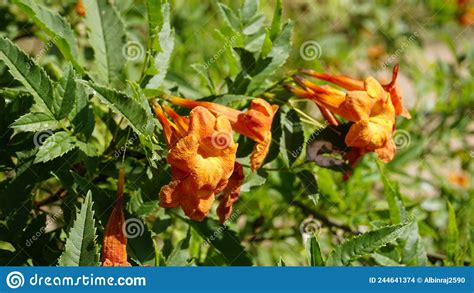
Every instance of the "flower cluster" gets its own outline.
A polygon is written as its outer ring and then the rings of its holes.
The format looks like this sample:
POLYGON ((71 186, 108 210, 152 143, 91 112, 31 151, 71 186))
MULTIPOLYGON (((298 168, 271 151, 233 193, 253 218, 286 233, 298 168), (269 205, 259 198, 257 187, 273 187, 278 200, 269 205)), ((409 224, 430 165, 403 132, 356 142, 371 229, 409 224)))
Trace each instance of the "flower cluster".
POLYGON ((169 147, 167 162, 171 165, 172 181, 160 190, 160 206, 167 208, 172 208, 180 206, 189 218, 199 221, 204 219, 208 214, 216 197, 220 194, 220 202, 217 213, 222 223, 231 216, 233 203, 238 199, 244 178, 242 166, 236 162, 236 154, 238 145, 233 141, 233 130, 257 142, 251 155, 251 167, 253 171, 261 167, 271 145, 271 127, 274 115, 278 108, 259 98, 253 100, 248 110, 244 112, 215 103, 189 100, 177 97, 167 97, 168 101, 174 104, 192 109, 188 117, 183 117, 168 107, 162 107, 155 102, 152 106, 156 116, 162 125, 165 140, 169 147))
POLYGON ((296 87, 292 85, 286 85, 288 89, 296 95, 303 97, 315 102, 330 125, 338 126, 340 123, 335 114, 353 123, 345 137, 345 144, 353 150, 346 157, 353 166, 362 155, 368 152, 376 152, 379 158, 385 162, 391 161, 396 153, 396 147, 392 138, 395 127, 395 118, 400 115, 406 118, 410 118, 408 111, 404 108, 400 91, 396 84, 398 65, 394 68, 391 82, 384 85, 372 77, 362 80, 357 80, 347 77, 320 73, 310 70, 301 70, 303 74, 332 83, 346 90, 342 91, 333 87, 325 85, 321 86, 313 83, 298 75, 292 76, 300 87, 296 87))

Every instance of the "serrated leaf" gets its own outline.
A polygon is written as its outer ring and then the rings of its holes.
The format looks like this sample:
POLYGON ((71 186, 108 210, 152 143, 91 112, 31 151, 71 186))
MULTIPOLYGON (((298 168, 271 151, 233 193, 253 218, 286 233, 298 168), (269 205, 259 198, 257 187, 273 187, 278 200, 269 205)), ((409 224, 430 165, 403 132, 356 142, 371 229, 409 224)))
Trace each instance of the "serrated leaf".
POLYGON ((139 133, 143 133, 146 129, 147 124, 148 120, 147 114, 143 107, 135 100, 123 93, 104 87, 98 85, 93 83, 89 83, 89 86, 94 89, 98 98, 104 103, 109 106, 112 110, 121 115, 127 120, 134 130, 139 133))
POLYGON ((76 98, 76 88, 75 73, 73 68, 69 65, 66 69, 62 77, 59 82, 58 91, 58 95, 56 95, 53 101, 53 105, 55 117, 59 120, 64 118, 68 116, 73 109, 75 104, 76 98))
POLYGON ((50 129, 54 129, 58 128, 59 123, 55 118, 50 115, 46 113, 40 112, 33 112, 24 115, 20 117, 13 123, 9 126, 20 131, 42 131, 50 129))
POLYGON ((162 5, 163 24, 161 29, 158 35, 158 40, 161 51, 157 53, 154 59, 154 67, 158 73, 154 76, 150 80, 145 88, 159 88, 162 84, 166 76, 168 69, 169 63, 171 58, 171 54, 174 48, 174 32, 171 27, 170 20, 170 6, 168 2, 162 5))
POLYGON ((281 146, 281 150, 288 162, 289 167, 294 163, 301 153, 303 149, 305 140, 304 135, 303 129, 300 118, 296 111, 292 109, 283 115, 282 124, 283 132, 282 132, 284 144, 281 146))
POLYGON ((400 224, 398 225, 388 226, 362 234, 344 242, 335 248, 330 254, 327 260, 326 264, 330 266, 336 266, 349 265, 354 260, 372 253, 389 243, 396 240, 406 231, 408 224, 400 224))
POLYGON ((44 6, 41 5, 32 0, 16 0, 13 2, 21 7, 22 11, 26 13, 41 29, 44 32, 51 38, 49 42, 53 42, 67 60, 69 60, 81 74, 85 73, 83 68, 79 64, 76 58, 78 56, 78 52, 74 33, 69 23, 61 16, 57 13, 52 11, 44 6))
POLYGON ((98 73, 96 79, 106 84, 109 84, 120 77, 120 74, 126 60, 123 53, 125 42, 125 28, 117 10, 111 4, 108 0, 84 0, 84 5, 87 9, 85 21, 88 31, 89 42, 94 51, 94 56, 97 66, 98 73))
POLYGON ((70 151, 76 147, 76 138, 67 132, 63 131, 61 132, 57 132, 47 138, 44 142, 40 147, 38 153, 36 154, 34 162, 36 163, 45 162, 49 161, 61 156, 70 151))
POLYGON ((45 112, 50 113, 52 108, 54 91, 52 82, 44 70, 8 39, 0 37, 0 60, 4 61, 13 77, 22 83, 27 89, 36 99, 36 101, 45 105, 46 107, 45 112))
POLYGON ((91 157, 98 156, 98 151, 97 149, 93 144, 80 141, 76 141, 76 146, 83 152, 88 156, 91 157))
POLYGON ((84 134, 86 139, 90 137, 95 127, 95 121, 94 114, 90 105, 89 100, 89 95, 85 89, 89 90, 85 84, 76 80, 75 97, 74 106, 68 117, 74 127, 74 133, 79 133, 84 134))
POLYGON ((80 212, 78 212, 73 225, 70 230, 65 246, 65 249, 59 260, 58 265, 61 266, 97 266, 99 263, 99 255, 96 240, 96 231, 93 207, 93 204, 91 192, 89 191, 81 208, 80 212))

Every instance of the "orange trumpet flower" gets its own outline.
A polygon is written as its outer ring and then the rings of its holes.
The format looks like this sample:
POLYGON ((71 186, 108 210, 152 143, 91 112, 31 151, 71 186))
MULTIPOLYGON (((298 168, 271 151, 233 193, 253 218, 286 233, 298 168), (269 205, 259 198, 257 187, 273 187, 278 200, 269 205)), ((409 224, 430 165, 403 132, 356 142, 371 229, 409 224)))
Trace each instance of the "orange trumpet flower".
POLYGON ((127 242, 127 236, 125 235, 124 228, 125 223, 122 205, 125 180, 125 174, 123 169, 119 170, 118 184, 115 203, 107 223, 103 240, 102 255, 102 266, 130 266, 130 264, 127 260, 127 254, 126 250, 127 242))
MULTIPOLYGON (((363 81, 353 79, 343 76, 337 76, 320 73, 305 69, 301 72, 335 84, 347 90, 347 93, 328 86, 319 86, 295 74, 294 79, 301 85, 303 89, 292 86, 286 87, 295 94, 312 100, 321 108, 340 116, 349 121, 354 122, 345 138, 346 145, 358 149, 359 156, 367 152, 375 151, 381 160, 388 162, 392 160, 396 151, 395 145, 392 139, 392 134, 395 128, 395 117, 399 115, 410 118, 408 111, 403 107, 402 98, 395 84, 399 66, 395 66, 391 83, 382 86, 378 81, 371 77, 363 81)), ((333 125, 338 123, 336 118, 330 117, 335 119, 333 125)), ((353 157, 354 162, 358 159, 353 157)))
POLYGON ((228 186, 229 180, 234 172, 234 164, 236 157, 237 144, 233 142, 231 125, 226 117, 222 115, 216 116, 204 107, 197 107, 190 111, 189 118, 182 117, 169 108, 165 108, 166 113, 174 122, 169 121, 161 107, 156 102, 152 107, 163 128, 165 139, 170 148, 167 160, 171 166, 172 176, 171 182, 160 190, 160 207, 171 208, 181 206, 186 215, 193 220, 203 220, 207 215, 217 194, 223 191, 228 186))
POLYGON ((168 100, 174 104, 189 108, 200 106, 204 107, 216 115, 224 115, 230 122, 234 130, 243 135, 257 142, 250 157, 252 172, 261 167, 270 147, 272 137, 271 130, 272 122, 275 114, 278 109, 278 105, 271 105, 261 98, 257 98, 252 101, 248 110, 244 112, 215 103, 190 100, 178 97, 169 97, 168 100))

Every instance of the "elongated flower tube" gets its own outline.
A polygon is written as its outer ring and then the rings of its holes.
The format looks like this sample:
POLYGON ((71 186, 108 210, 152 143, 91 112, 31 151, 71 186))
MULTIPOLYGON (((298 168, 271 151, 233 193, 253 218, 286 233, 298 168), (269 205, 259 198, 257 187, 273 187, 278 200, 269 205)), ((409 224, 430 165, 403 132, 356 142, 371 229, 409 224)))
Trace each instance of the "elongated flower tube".
POLYGON ((155 113, 163 127, 164 136, 170 148, 166 161, 171 165, 172 178, 170 183, 162 188, 160 192, 160 206, 167 208, 181 207, 187 216, 193 220, 202 221, 208 214, 217 194, 224 191, 234 170, 234 164, 236 157, 237 144, 233 141, 231 124, 227 118, 223 115, 216 116, 204 107, 197 107, 190 111, 189 118, 182 117, 169 108, 165 108, 166 115, 160 105, 156 103, 152 105, 155 113), (168 121, 167 115, 174 121, 168 121))
MULTIPOLYGON (((314 72, 316 71, 303 69, 300 71, 302 72, 316 78, 330 82, 339 86, 349 91, 365 91, 365 84, 363 80, 356 80, 345 76, 337 75, 332 75, 324 73, 314 72)), ((389 94, 397 116, 402 116, 408 119, 412 117, 403 105, 403 99, 401 95, 400 88, 397 86, 396 81, 398 74, 399 68, 398 64, 393 68, 392 78, 390 83, 382 85, 383 89, 389 94)))
POLYGON ((102 251, 102 266, 131 266, 127 259, 127 254, 126 250, 127 242, 127 236, 125 235, 124 228, 125 223, 123 210, 122 206, 125 181, 125 174, 123 169, 119 169, 118 185, 116 195, 116 199, 111 214, 107 223, 104 235, 102 251))
POLYGON ((189 108, 200 106, 204 107, 216 115, 224 115, 230 122, 234 130, 243 135, 257 142, 250 157, 252 171, 259 169, 262 165, 265 158, 268 153, 271 143, 272 136, 271 131, 272 122, 275 114, 279 107, 271 104, 260 98, 253 99, 248 110, 245 112, 221 105, 216 103, 190 100, 178 97, 169 97, 168 100, 174 104, 189 108))
MULTIPOLYGON (((340 116, 349 121, 354 122, 345 138, 346 145, 353 148, 359 148, 357 157, 371 151, 376 152, 381 160, 387 162, 392 160, 396 151, 395 145, 392 139, 392 135, 395 128, 395 116, 399 115, 410 117, 408 111, 403 107, 400 93, 395 84, 398 69, 398 65, 394 70, 391 83, 382 86, 378 81, 371 77, 363 81, 356 80, 343 76, 330 75, 309 70, 302 70, 306 74, 333 83, 347 90, 346 92, 327 86, 319 86, 297 75, 293 78, 302 87, 300 88, 289 85, 286 87, 295 94, 312 100, 320 107, 340 116)), ((351 159, 356 161, 356 157, 351 159)))

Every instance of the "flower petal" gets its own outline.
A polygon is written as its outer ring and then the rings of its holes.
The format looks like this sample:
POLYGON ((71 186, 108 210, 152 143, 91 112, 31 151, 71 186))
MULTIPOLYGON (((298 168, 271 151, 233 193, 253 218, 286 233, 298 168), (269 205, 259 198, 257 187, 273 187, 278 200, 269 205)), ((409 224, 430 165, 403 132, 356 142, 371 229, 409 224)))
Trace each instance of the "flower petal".
POLYGON ((222 224, 231 216, 232 212, 232 206, 237 200, 240 195, 240 188, 244 181, 243 167, 239 163, 235 163, 233 172, 226 187, 225 188, 222 195, 220 199, 220 203, 217 209, 217 215, 218 213, 220 223, 222 224))

